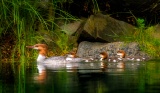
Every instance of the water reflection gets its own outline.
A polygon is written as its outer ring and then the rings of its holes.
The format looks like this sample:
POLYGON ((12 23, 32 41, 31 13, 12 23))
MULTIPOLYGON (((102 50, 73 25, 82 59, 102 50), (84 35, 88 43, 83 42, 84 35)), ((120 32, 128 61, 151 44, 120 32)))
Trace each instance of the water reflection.
POLYGON ((33 77, 36 83, 45 83, 46 77, 46 70, 41 71, 43 72, 33 75, 35 76, 33 77))
POLYGON ((33 64, 29 66, 26 66, 26 64, 18 64, 13 66, 13 62, 12 64, 8 63, 3 63, 1 67, 0 78, 0 86, 2 86, 0 89, 3 93, 9 93, 15 91, 13 92, 25 93, 23 92, 30 93, 80 93, 84 92, 85 93, 122 93, 126 92, 133 93, 159 93, 160 87, 160 62, 158 61, 149 61, 147 62, 121 62, 117 63, 105 62, 82 63, 78 65, 82 66, 84 66, 79 68, 75 67, 71 69, 71 67, 68 71, 67 69, 59 71, 55 70, 42 69, 41 66, 37 66, 36 64, 33 64), (88 70, 83 68, 88 67, 88 70), (99 67, 99 69, 95 68, 99 67))

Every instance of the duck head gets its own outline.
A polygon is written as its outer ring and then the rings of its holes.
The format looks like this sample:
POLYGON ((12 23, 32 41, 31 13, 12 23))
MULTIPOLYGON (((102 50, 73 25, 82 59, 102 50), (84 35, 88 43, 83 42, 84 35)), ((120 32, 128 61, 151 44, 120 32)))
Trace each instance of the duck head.
POLYGON ((117 54, 120 58, 125 58, 125 51, 123 50, 119 50, 118 49, 117 54))
POLYGON ((67 54, 66 60, 72 60, 72 58, 76 58, 77 57, 75 52, 70 52, 72 53, 67 54))
POLYGON ((108 58, 108 54, 105 52, 101 52, 99 56, 100 56, 100 61, 102 61, 108 58))
POLYGON ((32 46, 27 46, 25 47, 35 49, 39 51, 39 55, 37 59, 37 62, 39 62, 45 59, 46 57, 48 48, 46 44, 36 44, 32 46))

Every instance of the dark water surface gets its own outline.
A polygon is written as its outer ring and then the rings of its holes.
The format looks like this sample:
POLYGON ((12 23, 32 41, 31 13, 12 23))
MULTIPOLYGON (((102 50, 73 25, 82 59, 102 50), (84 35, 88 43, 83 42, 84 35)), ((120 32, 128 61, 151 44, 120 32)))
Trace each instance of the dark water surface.
MULTIPOLYGON (((11 64, 11 63, 2 62, 0 66, 0 93, 160 93, 160 61, 156 60, 157 61, 137 62, 125 62, 121 64, 117 63, 105 63, 107 64, 104 70, 88 70, 72 70, 60 71, 46 70, 41 73, 38 73, 36 63, 29 64, 25 63, 20 63, 16 62, 11 64)), ((96 63, 92 63, 92 65, 94 64, 96 63)))

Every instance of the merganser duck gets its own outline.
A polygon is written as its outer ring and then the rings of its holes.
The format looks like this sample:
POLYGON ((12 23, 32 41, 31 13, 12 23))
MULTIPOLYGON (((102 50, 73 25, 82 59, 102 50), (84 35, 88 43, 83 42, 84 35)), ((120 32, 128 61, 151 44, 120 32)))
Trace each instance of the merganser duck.
POLYGON ((118 50, 117 52, 117 56, 119 56, 118 60, 119 58, 119 60, 123 60, 124 62, 126 54, 125 53, 123 50, 118 50))
POLYGON ((117 55, 118 55, 120 60, 127 61, 144 61, 146 58, 138 56, 132 56, 134 57, 130 56, 126 57, 125 58, 126 54, 124 50, 119 50, 118 52, 117 50, 117 55))
POLYGON ((105 52, 101 52, 99 56, 100 56, 100 61, 107 60, 109 62, 119 62, 121 59, 115 56, 113 57, 108 57, 108 54, 105 52))
POLYGON ((101 52, 99 56, 100 57, 100 61, 106 60, 108 58, 108 54, 105 52, 101 52))
POLYGON ((75 54, 75 53, 68 54, 67 56, 56 56, 47 58, 46 56, 47 54, 48 48, 46 44, 36 44, 32 46, 27 46, 25 47, 35 49, 39 51, 39 54, 37 59, 38 67, 39 70, 42 71, 46 68, 45 67, 49 69, 55 69, 66 68, 67 64, 67 63, 76 62, 80 62, 84 60, 81 58, 74 58, 76 57, 75 54))
POLYGON ((111 67, 112 68, 111 64, 112 66, 113 64, 111 63, 106 63, 105 60, 108 62, 116 62, 118 63, 114 63, 114 64, 116 67, 114 68, 123 69, 124 69, 125 65, 123 61, 118 57, 114 56, 115 57, 108 57, 108 54, 105 52, 101 52, 99 56, 100 56, 101 65, 101 69, 105 71, 106 68, 110 68, 111 67))

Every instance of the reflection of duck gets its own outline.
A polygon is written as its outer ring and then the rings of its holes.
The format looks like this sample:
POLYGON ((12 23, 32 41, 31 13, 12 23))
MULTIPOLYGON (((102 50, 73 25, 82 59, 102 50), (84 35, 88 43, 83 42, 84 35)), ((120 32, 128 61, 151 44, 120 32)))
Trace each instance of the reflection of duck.
POLYGON ((34 80, 39 83, 44 83, 46 79, 46 70, 43 70, 42 72, 35 76, 34 75, 34 80))
POLYGON ((119 55, 120 60, 127 61, 143 61, 147 58, 144 57, 138 56, 132 56, 126 57, 125 58, 126 54, 124 50, 119 50, 117 53, 118 57, 119 55))
POLYGON ((35 49, 39 51, 39 56, 38 54, 37 62, 39 66, 39 68, 43 70, 45 66, 46 67, 50 69, 66 68, 64 67, 66 67, 66 63, 69 62, 80 62, 84 60, 85 59, 79 58, 74 58, 76 57, 75 54, 76 53, 71 53, 66 56, 56 56, 47 58, 46 56, 47 54, 48 49, 46 44, 36 44, 32 46, 27 46, 27 48, 30 48, 35 49))
POLYGON ((117 64, 117 68, 122 69, 125 67, 125 63, 123 62, 118 62, 117 64))
POLYGON ((108 54, 105 52, 101 52, 100 54, 101 68, 102 71, 106 71, 108 69, 113 69, 113 68, 118 70, 116 71, 124 71, 125 65, 125 61, 124 63, 122 59, 121 61, 121 58, 115 56, 113 57, 108 57, 108 54), (117 63, 112 63, 112 62, 116 62, 117 63), (106 60, 106 61, 105 62, 105 60, 106 60))

